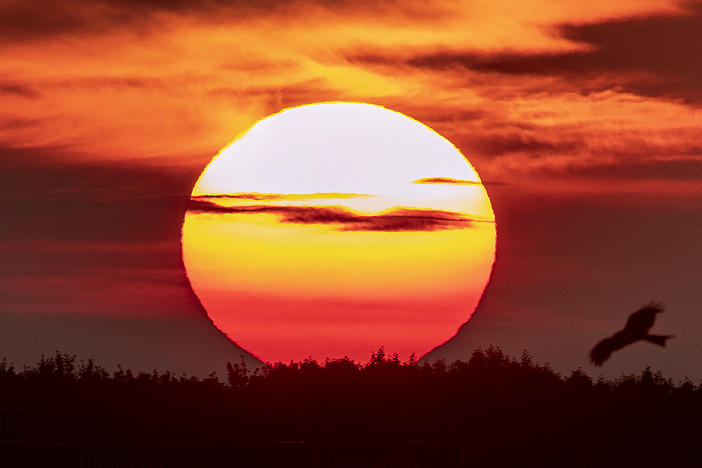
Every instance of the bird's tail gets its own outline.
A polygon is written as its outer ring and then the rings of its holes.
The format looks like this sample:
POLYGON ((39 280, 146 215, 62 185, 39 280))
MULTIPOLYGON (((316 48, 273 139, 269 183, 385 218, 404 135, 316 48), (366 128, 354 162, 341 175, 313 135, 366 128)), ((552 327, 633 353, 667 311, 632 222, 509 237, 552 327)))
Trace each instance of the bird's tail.
POLYGON ((668 339, 673 338, 673 335, 646 335, 644 339, 650 342, 664 347, 665 346, 668 339))

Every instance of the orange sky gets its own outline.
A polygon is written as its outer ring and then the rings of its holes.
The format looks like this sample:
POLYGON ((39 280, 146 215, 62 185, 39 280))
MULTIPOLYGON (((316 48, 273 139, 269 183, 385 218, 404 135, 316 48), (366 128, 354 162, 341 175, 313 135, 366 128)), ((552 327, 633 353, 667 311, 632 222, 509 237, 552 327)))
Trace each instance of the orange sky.
MULTIPOLYGON (((203 313, 187 288, 180 261, 179 238, 188 195, 207 162, 236 135, 260 119, 286 107, 322 101, 364 101, 397 110, 432 127, 455 144, 477 170, 491 198, 498 223, 498 250, 495 277, 472 333, 450 356, 490 339, 543 352, 546 358, 577 366, 579 349, 618 320, 589 311, 612 306, 633 308, 656 297, 683 311, 663 318, 683 330, 702 329, 694 309, 699 274, 702 185, 702 50, 702 3, 697 1, 400 1, 244 0, 226 1, 98 0, 0 1, 0 202, 5 222, 0 237, 0 342, 26 357, 58 349, 87 353, 114 363, 127 353, 153 366, 181 363, 183 338, 198 327, 203 313), (167 318, 171 332, 163 333, 158 357, 150 341, 167 318), (43 326, 42 339, 27 339, 25 333, 43 326), (89 316, 95 325, 74 325, 89 316)), ((202 366, 206 355, 227 356, 225 342, 203 327, 188 355, 193 367, 202 366)), ((701 351, 702 335, 680 336, 662 364, 681 370, 685 357, 701 351)))
POLYGON ((551 184, 558 188, 563 177, 583 179, 580 188, 593 179, 599 189, 612 190, 611 181, 627 173, 617 184, 620 190, 660 189, 670 177, 677 179, 676 190, 699 190, 699 185, 685 177, 690 165, 699 175, 700 110, 699 67, 691 63, 700 51, 694 39, 702 11, 698 5, 669 1, 574 2, 543 1, 399 2, 260 2, 177 2, 167 7, 161 1, 55 2, 39 6, 5 0, 1 3, 0 144, 5 147, 60 147, 71 154, 58 157, 96 161, 133 160, 139 164, 200 166, 222 146, 255 121, 285 107, 324 100, 359 100, 388 106, 430 125, 459 146, 487 181, 551 184))

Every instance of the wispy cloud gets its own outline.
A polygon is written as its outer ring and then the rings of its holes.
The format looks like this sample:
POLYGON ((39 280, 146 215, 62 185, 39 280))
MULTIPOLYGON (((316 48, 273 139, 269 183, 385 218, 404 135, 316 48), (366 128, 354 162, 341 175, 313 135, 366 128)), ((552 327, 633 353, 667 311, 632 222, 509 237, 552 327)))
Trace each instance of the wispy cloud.
MULTIPOLYGON (((74 0, 37 3, 10 0, 0 5, 0 52, 0 144, 9 147, 70 146, 73 152, 65 158, 88 160, 132 160, 144 165, 178 164, 193 169, 194 177, 217 151, 256 121, 286 107, 328 100, 366 101, 395 109, 431 126, 457 146, 484 179, 543 185, 568 176, 574 168, 628 166, 632 154, 639 160, 654 159, 677 150, 693 159, 700 140, 699 107, 702 102, 698 36, 702 12, 700 4, 665 0, 553 4, 549 1, 515 2, 508 9, 488 0, 409 2, 350 2, 254 0, 187 2, 100 0, 88 4, 74 0)), ((654 176, 665 181, 669 168, 664 164, 654 176)))
MULTIPOLYGON (((682 13, 617 19, 587 24, 567 24, 559 27, 560 34, 566 39, 585 46, 582 50, 559 52, 521 53, 517 52, 501 53, 483 53, 474 50, 464 51, 446 51, 417 56, 409 59, 405 62, 413 67, 443 70, 467 69, 472 71, 510 75, 562 77, 579 84, 581 88, 600 89, 616 88, 644 96, 680 99, 692 104, 702 105, 702 88, 698 85, 702 79, 702 64, 699 59, 702 51, 699 41, 699 33, 702 28, 702 4, 690 1, 682 13)), ((369 61, 382 61, 380 57, 364 57, 369 61)))
POLYGON ((466 185, 483 185, 478 181, 474 181, 457 179, 442 177, 433 177, 429 178, 425 178, 419 179, 412 183, 419 184, 443 184, 466 185))
POLYGON ((245 22, 261 18, 299 16, 305 13, 315 15, 344 15, 358 18, 370 15, 418 21, 429 21, 443 17, 447 9, 440 4, 410 2, 398 0, 389 0, 380 5, 371 0, 343 1, 305 0, 291 2, 284 0, 209 0, 199 1, 177 0, 95 0, 89 4, 76 0, 49 0, 39 4, 15 0, 9 0, 0 5, 0 22, 4 25, 0 37, 13 40, 33 40, 64 35, 99 35, 110 29, 117 29, 126 26, 150 29, 151 23, 164 18, 180 18, 218 23, 245 22))
POLYGON ((5 82, 0 82, 0 94, 7 94, 30 99, 38 97, 39 94, 37 90, 19 83, 5 82))
POLYGON ((196 200, 218 199, 253 200, 304 200, 327 199, 348 199, 373 197, 376 195, 355 193, 327 192, 321 193, 297 194, 254 193, 213 194, 208 194, 193 196, 192 198, 196 200))
POLYGON ((340 207, 290 206, 256 205, 236 206, 224 206, 201 199, 192 199, 188 208, 191 213, 212 213, 216 214, 237 213, 269 213, 279 216, 280 222, 299 224, 317 224, 332 225, 340 231, 380 231, 389 232, 412 231, 432 231, 468 228, 475 222, 484 220, 470 219, 458 213, 447 211, 404 208, 399 207, 377 215, 367 215, 355 213, 340 207))

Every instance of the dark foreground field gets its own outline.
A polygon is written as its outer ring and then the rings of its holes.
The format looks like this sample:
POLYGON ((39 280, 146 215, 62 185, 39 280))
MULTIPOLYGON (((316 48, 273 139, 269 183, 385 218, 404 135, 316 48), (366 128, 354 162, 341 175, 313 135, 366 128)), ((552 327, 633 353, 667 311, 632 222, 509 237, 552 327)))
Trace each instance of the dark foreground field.
POLYGON ((497 348, 475 351, 468 362, 424 364, 402 362, 379 351, 368 364, 361 366, 347 360, 279 364, 253 372, 238 364, 228 365, 224 382, 215 375, 205 379, 154 373, 108 372, 90 362, 84 363, 64 354, 44 359, 32 368, 17 370, 5 363, 0 365, 0 467, 45 466, 93 468, 162 467, 291 467, 387 468, 526 466, 586 467, 699 466, 702 460, 699 450, 702 419, 702 388, 691 382, 674 382, 648 370, 612 381, 595 381, 579 370, 564 377, 524 355, 520 360, 507 357, 497 348))

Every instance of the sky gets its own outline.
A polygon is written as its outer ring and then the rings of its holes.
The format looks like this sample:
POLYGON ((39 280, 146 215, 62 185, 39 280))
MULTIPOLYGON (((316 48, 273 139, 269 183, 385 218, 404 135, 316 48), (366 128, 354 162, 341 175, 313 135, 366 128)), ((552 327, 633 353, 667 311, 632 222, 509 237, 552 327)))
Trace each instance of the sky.
POLYGON ((474 347, 495 344, 516 355, 523 349, 565 372, 580 366, 597 376, 636 372, 648 365, 676 378, 702 379, 702 321, 699 280, 702 275, 702 64, 702 3, 694 2, 625 0, 616 2, 496 1, 242 1, 50 1, 41 3, 0 0, 0 210, 4 219, 0 231, 0 354, 21 365, 58 350, 136 369, 155 368, 206 374, 243 353, 212 325, 187 283, 180 254, 180 231, 191 190, 208 161, 233 138, 260 119, 288 107, 322 101, 363 101, 397 110, 433 128, 457 146, 479 173, 491 200, 497 224, 497 258, 490 283, 474 316, 451 341, 433 351, 429 358, 466 359, 474 347), (654 298, 667 307, 653 330, 676 335, 665 350, 641 342, 615 355, 601 371, 587 364, 587 351, 600 338, 620 329, 629 313, 654 298))

